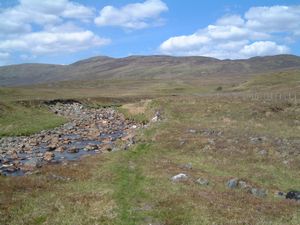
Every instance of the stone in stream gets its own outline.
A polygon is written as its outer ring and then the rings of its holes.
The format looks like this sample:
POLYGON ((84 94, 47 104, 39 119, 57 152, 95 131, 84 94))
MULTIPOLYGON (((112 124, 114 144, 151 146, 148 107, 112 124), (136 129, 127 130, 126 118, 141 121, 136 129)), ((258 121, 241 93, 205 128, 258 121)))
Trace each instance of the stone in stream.
POLYGON ((87 144, 89 145, 85 146, 84 150, 87 151, 91 151, 99 149, 97 148, 99 147, 95 144, 87 144))
POLYGON ((37 157, 33 158, 32 158, 27 161, 23 164, 22 169, 26 171, 30 171, 40 167, 42 166, 42 160, 39 158, 35 158, 37 157))
POLYGON ((73 146, 74 147, 70 147, 67 151, 69 153, 78 153, 79 151, 79 149, 77 147, 73 146))
POLYGON ((47 147, 47 151, 54 151, 57 147, 57 145, 55 144, 51 144, 47 147))
POLYGON ((65 146, 61 146, 57 148, 54 150, 57 152, 64 152, 67 148, 65 146))
POLYGON ((53 152, 46 152, 43 157, 44 160, 48 162, 52 161, 54 159, 55 155, 53 152))
POLYGON ((10 154, 10 159, 15 160, 19 158, 17 153, 18 152, 14 151, 8 154, 10 154))

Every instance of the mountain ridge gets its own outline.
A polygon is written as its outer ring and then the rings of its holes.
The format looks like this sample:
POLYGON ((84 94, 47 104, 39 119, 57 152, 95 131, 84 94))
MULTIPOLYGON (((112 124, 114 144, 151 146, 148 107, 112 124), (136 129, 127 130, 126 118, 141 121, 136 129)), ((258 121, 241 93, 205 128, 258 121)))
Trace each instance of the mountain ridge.
POLYGON ((77 61, 68 65, 34 63, 10 65, 0 67, 0 86, 22 86, 63 81, 111 79, 118 78, 130 79, 161 78, 167 79, 174 78, 183 78, 207 76, 217 77, 220 76, 237 76, 250 75, 259 73, 270 72, 292 69, 300 69, 300 57, 293 55, 280 55, 259 57, 255 57, 247 59, 240 59, 234 60, 228 59, 222 60, 210 57, 196 56, 178 56, 156 55, 151 55, 147 56, 130 56, 122 58, 114 58, 106 56, 97 56, 77 61))

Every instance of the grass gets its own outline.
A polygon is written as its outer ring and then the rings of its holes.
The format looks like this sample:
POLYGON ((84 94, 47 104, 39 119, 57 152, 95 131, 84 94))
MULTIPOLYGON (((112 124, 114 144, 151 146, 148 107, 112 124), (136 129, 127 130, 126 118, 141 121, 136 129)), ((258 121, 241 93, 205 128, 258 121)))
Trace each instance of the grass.
POLYGON ((240 90, 244 91, 249 90, 263 91, 268 90, 275 91, 282 91, 282 90, 286 91, 295 92, 299 91, 300 85, 300 71, 298 70, 288 70, 290 71, 275 72, 267 74, 257 75, 253 77, 247 81, 236 87, 232 88, 232 90, 240 90))
MULTIPOLYGON (((61 83, 51 88, 39 86, 32 88, 0 89, 0 135, 28 134, 61 124, 64 120, 51 114, 44 108, 37 105, 37 95, 42 99, 58 98, 61 93, 63 98, 76 98, 93 108, 113 106, 130 119, 143 123, 150 121, 156 111, 161 111, 162 121, 153 123, 138 132, 137 144, 127 151, 104 153, 64 165, 50 165, 42 168, 34 175, 23 177, 0 177, 0 224, 125 224, 162 224, 171 225, 187 224, 191 225, 206 224, 252 224, 265 225, 300 224, 299 216, 300 212, 299 203, 274 197, 274 191, 300 190, 300 157, 297 142, 300 138, 299 113, 299 103, 284 101, 262 101, 222 95, 223 91, 219 91, 220 95, 215 97, 208 94, 215 93, 218 86, 222 86, 226 92, 231 86, 229 83, 199 80, 183 81, 160 81, 156 80, 149 84, 147 80, 139 81, 124 81, 116 80, 109 83, 96 82, 89 84, 84 82, 80 97, 76 83, 69 85, 65 94, 59 88, 66 87, 67 83, 61 83), (268 198, 259 198, 240 190, 230 190, 226 188, 226 182, 233 177, 237 177, 256 187, 268 189, 268 198), (186 173, 191 178, 187 181, 176 183, 171 182, 170 178, 179 173, 186 173), (196 179, 201 177, 209 180, 209 186, 201 186, 195 183, 196 179), (22 100, 30 100, 32 105, 23 105, 15 101, 20 99, 20 95, 22 100), (254 143, 250 140, 256 137, 262 137, 263 141, 254 143), (56 180, 53 175, 69 178, 71 180, 56 180), (192 163, 192 169, 185 167, 187 163, 192 163), (267 154, 259 154, 263 149, 267 154)), ((282 84, 267 80, 274 77, 270 75, 265 81, 265 86, 271 90, 275 84, 281 90, 292 89, 296 91, 295 81, 282 84)), ((262 80, 250 88, 257 87, 262 80)))
POLYGON ((10 102, 0 103, 0 136, 15 136, 28 135, 33 134, 41 130, 54 128, 66 122, 66 120, 62 117, 57 116, 50 112, 44 107, 40 106, 29 107, 31 106, 26 106, 19 104, 10 102))
MULTIPOLYGON (((281 200, 272 195, 277 190, 300 189, 299 164, 299 155, 292 154, 282 157, 273 141, 277 138, 294 139, 299 137, 300 132, 290 132, 288 128, 294 120, 299 119, 297 111, 298 105, 280 105, 261 102, 249 102, 239 98, 233 99, 226 97, 176 97, 164 97, 145 102, 125 104, 124 108, 130 113, 150 115, 158 109, 162 112, 164 120, 141 131, 138 137, 138 144, 128 151, 108 153, 86 158, 78 162, 67 165, 56 165, 42 168, 38 174, 20 178, 6 178, 0 177, 1 223, 6 224, 148 224, 278 224, 299 224, 299 207, 296 202, 281 200), (228 190, 225 185, 226 181, 233 177, 237 177, 256 187, 267 188, 269 197, 262 199, 239 190, 228 190), (171 177, 182 172, 188 174, 191 179, 185 182, 175 183, 169 181, 171 177), (267 136, 265 143, 250 144, 249 137, 267 136), (265 112, 275 105, 284 108, 270 117, 265 116, 265 112), (207 186, 200 186, 193 181, 200 177, 208 179, 211 184, 207 186), (62 181, 51 178, 51 174, 71 178, 71 181, 62 181), (268 149, 268 155, 262 156, 257 153, 260 149, 268 149), (184 168, 186 163, 192 163, 192 169, 184 168), (205 130, 216 131, 208 135, 204 133, 205 130), (289 160, 289 165, 284 164, 282 160, 289 160), (254 111, 256 116, 255 120, 251 122, 254 111), (262 124, 258 130, 256 123, 262 124), (191 133, 188 129, 197 130, 191 133), (284 129, 278 130, 281 125, 284 129), (223 134, 217 135, 217 131, 223 134)), ((291 145, 285 150, 293 152, 291 145)))

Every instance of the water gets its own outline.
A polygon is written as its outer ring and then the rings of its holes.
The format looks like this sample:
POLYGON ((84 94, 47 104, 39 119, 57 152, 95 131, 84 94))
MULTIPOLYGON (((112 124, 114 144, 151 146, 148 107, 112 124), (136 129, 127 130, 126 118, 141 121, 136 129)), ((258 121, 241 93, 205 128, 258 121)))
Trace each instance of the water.
POLYGON ((23 164, 27 162, 33 158, 41 159, 42 165, 48 164, 59 163, 66 161, 72 161, 79 160, 82 156, 87 155, 94 155, 100 152, 98 149, 94 150, 90 150, 88 151, 84 148, 89 145, 96 145, 98 146, 102 144, 102 139, 109 139, 111 144, 112 143, 126 134, 121 130, 117 131, 113 131, 110 133, 102 134, 99 136, 99 140, 85 140, 79 135, 75 134, 71 134, 62 136, 63 139, 67 139, 71 141, 69 144, 62 145, 66 148, 63 152, 53 151, 54 155, 55 153, 54 159, 50 162, 42 161, 44 153, 48 150, 46 144, 42 144, 37 147, 33 148, 31 153, 18 153, 18 159, 14 160, 7 157, 0 159, 0 174, 7 176, 24 176, 26 173, 26 171, 23 171, 19 166, 15 164, 15 160, 19 162, 19 164, 23 164), (76 148, 78 152, 69 152, 67 151, 72 148, 76 148))

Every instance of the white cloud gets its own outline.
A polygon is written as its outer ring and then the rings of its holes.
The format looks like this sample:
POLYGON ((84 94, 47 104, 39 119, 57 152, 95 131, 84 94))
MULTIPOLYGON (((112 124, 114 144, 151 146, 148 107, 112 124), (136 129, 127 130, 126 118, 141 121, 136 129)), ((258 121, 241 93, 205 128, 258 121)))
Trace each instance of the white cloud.
POLYGON ((10 57, 11 55, 16 56, 23 60, 33 58, 39 55, 43 55, 66 52, 75 52, 94 47, 106 45, 110 43, 109 39, 100 37, 91 31, 80 27, 81 22, 89 22, 94 16, 94 9, 69 0, 20 0, 18 4, 13 7, 0 9, 0 52, 5 52, 0 54, 1 59, 5 56, 10 57))
POLYGON ((245 17, 247 20, 247 27, 257 30, 262 30, 270 32, 300 32, 300 5, 298 6, 283 6, 261 7, 252 7, 246 12, 245 17))
POLYGON ((123 28, 130 29, 142 29, 150 26, 154 26, 161 23, 160 14, 168 10, 167 5, 163 1, 159 0, 147 0, 142 3, 129 4, 121 8, 117 8, 112 6, 105 6, 100 12, 99 16, 95 18, 95 23, 99 26, 119 26, 123 28))
POLYGON ((101 38, 96 35, 92 32, 87 30, 82 30, 78 28, 72 30, 71 26, 66 26, 66 30, 64 32, 62 27, 60 28, 49 28, 49 31, 31 32, 33 33, 26 34, 18 38, 14 39, 5 40, 0 43, 0 50, 10 52, 29 52, 33 54, 57 53, 60 52, 74 52, 98 46, 102 46, 110 43, 110 39, 101 38))
POLYGON ((191 34, 193 35, 185 36, 181 36, 173 37, 169 39, 161 44, 161 50, 165 51, 165 52, 180 51, 187 51, 191 50, 200 46, 200 47, 204 45, 209 43, 212 40, 207 36, 203 36, 196 34, 191 34))
POLYGON ((290 34, 296 35, 300 33, 300 6, 273 6, 271 7, 255 7, 251 8, 246 12, 244 17, 237 15, 227 15, 219 19, 215 24, 209 25, 205 28, 200 30, 193 34, 172 37, 163 42, 159 47, 161 53, 175 55, 199 55, 215 57, 220 59, 229 58, 233 59, 240 58, 246 58, 254 56, 259 56, 279 54, 290 53, 287 44, 291 43, 293 38, 290 34), (286 44, 278 44, 273 40, 281 41, 286 44), (277 34, 279 33, 284 34, 284 38, 277 34), (289 42, 286 41, 289 36, 289 42))
POLYGON ((248 56, 250 57, 255 55, 256 56, 272 55, 277 54, 281 54, 289 52, 289 48, 286 46, 282 45, 278 45, 274 42, 268 41, 257 41, 259 42, 255 42, 249 45, 245 45, 240 51, 241 54, 247 57, 248 56))
POLYGON ((31 32, 33 24, 44 26, 45 25, 62 23, 66 19, 77 19, 85 21, 93 18, 94 14, 94 9, 87 7, 77 3, 72 2, 68 0, 42 0, 44 1, 36 0, 20 0, 19 4, 11 8, 3 9, 0 12, 0 35, 22 33, 31 32))

